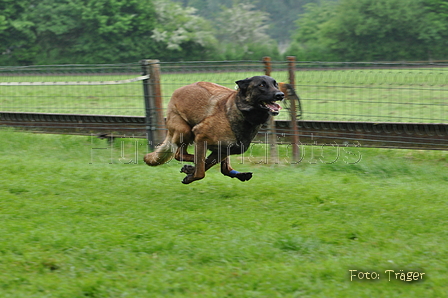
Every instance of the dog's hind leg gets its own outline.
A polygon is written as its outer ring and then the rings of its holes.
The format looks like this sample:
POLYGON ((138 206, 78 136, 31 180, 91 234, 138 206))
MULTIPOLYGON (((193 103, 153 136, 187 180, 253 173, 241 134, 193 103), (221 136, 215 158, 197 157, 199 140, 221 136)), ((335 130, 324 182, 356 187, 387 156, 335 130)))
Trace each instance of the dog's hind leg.
POLYGON ((194 162, 194 155, 187 152, 187 148, 188 144, 184 143, 182 143, 177 149, 176 153, 175 154, 175 158, 177 161, 184 162, 194 162))
POLYGON ((247 181, 251 179, 252 177, 252 172, 239 172, 233 169, 230 164, 230 160, 228 156, 226 158, 221 161, 221 173, 226 176, 228 176, 232 178, 237 178, 241 181, 247 181))
POLYGON ((156 166, 167 162, 171 160, 173 156, 178 160, 181 158, 185 161, 193 161, 193 155, 190 156, 186 151, 186 148, 192 140, 193 135, 191 127, 184 119, 174 112, 169 112, 167 123, 168 132, 166 137, 162 144, 156 148, 154 152, 145 155, 144 160, 149 166, 156 166))
MULTIPOLYGON (((195 155, 187 153, 187 149, 190 141, 192 137, 192 132, 185 129, 185 133, 180 133, 176 138, 177 144, 178 142, 178 147, 174 157, 176 160, 182 162, 180 163, 187 162, 195 162, 195 155)), ((181 168, 180 172, 189 175, 193 175, 195 170, 195 167, 191 165, 185 165, 181 168)))
POLYGON ((177 114, 172 113, 169 119, 169 128, 173 135, 172 142, 177 145, 177 149, 174 157, 177 161, 184 162, 194 162, 194 155, 188 154, 187 150, 188 146, 194 139, 194 135, 191 127, 182 117, 177 114))

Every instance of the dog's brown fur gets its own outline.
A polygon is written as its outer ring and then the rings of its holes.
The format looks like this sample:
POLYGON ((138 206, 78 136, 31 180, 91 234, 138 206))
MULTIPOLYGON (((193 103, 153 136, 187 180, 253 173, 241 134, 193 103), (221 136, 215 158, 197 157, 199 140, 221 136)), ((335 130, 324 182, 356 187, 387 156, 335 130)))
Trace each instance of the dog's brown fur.
POLYGON ((176 160, 181 161, 194 162, 195 166, 185 165, 180 171, 188 175, 181 181, 186 184, 205 178, 205 171, 220 162, 222 174, 245 182, 253 177, 251 172, 242 173, 234 171, 229 162, 229 155, 242 153, 246 151, 262 124, 266 122, 271 115, 277 115, 280 107, 273 102, 284 99, 284 94, 279 89, 275 80, 267 76, 258 76, 238 81, 239 90, 233 90, 210 82, 200 82, 179 88, 173 94, 168 107, 166 124, 168 129, 168 133, 165 140, 154 152, 148 154, 143 158, 149 166, 157 166, 168 161, 174 156, 176 160), (187 145, 195 142, 195 155, 188 154, 187 145), (211 154, 206 158, 206 150, 211 150, 211 154))

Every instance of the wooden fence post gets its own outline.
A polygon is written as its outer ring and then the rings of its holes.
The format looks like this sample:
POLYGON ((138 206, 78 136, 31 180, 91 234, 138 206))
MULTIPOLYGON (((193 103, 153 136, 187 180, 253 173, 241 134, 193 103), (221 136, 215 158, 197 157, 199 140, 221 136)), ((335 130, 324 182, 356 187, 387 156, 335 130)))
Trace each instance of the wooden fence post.
MULTIPOLYGON (((295 98, 291 97, 290 100, 290 108, 292 128, 292 141, 293 139, 292 154, 293 162, 297 162, 299 160, 300 152, 299 146, 300 142, 299 137, 299 133, 297 121, 297 115, 295 98)), ((295 90, 295 56, 287 56, 288 64, 289 83, 295 90)))
POLYGON ((146 126, 147 136, 150 148, 153 150, 157 144, 161 143, 164 139, 164 130, 165 126, 163 112, 163 108, 160 77, 160 67, 159 60, 142 60, 141 63, 143 75, 149 75, 148 79, 143 80, 143 85, 145 108, 146 126))
MULTIPOLYGON (((268 122, 268 138, 265 139, 267 139, 270 150, 270 156, 271 160, 274 164, 278 164, 279 162, 278 158, 278 154, 276 142, 277 137, 276 134, 276 130, 275 121, 273 116, 271 116, 268 122)), ((263 61, 265 66, 265 75, 270 76, 271 76, 271 72, 272 68, 271 63, 271 58, 269 57, 263 57, 263 61)))

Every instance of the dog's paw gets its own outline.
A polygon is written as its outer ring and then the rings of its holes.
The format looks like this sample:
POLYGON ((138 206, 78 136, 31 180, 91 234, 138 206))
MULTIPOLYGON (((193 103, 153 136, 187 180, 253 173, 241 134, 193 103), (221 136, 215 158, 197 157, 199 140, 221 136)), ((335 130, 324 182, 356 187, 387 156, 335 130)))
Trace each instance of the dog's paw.
POLYGON ((182 181, 183 184, 189 184, 194 181, 195 181, 194 177, 191 173, 191 175, 187 175, 182 181))
POLYGON ((181 168, 180 173, 184 173, 188 175, 193 175, 195 171, 195 167, 191 165, 185 165, 181 168))
POLYGON ((251 179, 253 174, 252 172, 242 172, 244 173, 239 173, 234 176, 234 177, 240 179, 238 180, 245 182, 243 181, 247 181, 251 179))

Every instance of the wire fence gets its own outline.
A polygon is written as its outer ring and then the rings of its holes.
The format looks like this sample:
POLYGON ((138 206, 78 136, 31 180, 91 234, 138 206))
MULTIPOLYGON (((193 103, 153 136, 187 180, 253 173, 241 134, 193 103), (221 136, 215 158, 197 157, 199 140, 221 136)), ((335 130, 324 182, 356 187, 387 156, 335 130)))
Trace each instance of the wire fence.
MULTIPOLYGON (((434 123, 448 123, 448 63, 348 63, 296 62, 294 87, 302 102, 303 110, 303 120, 342 121, 434 123)), ((173 90, 184 85, 202 80, 215 82, 231 88, 235 86, 234 81, 264 72, 264 65, 258 61, 238 63, 226 62, 202 65, 190 64, 161 63, 163 99, 166 105, 173 90)), ((288 82, 287 62, 283 61, 272 62, 272 70, 271 75, 279 82, 288 82)), ((276 119, 288 119, 289 112, 285 109, 276 119)))
POLYGON ((0 111, 7 112, 58 113, 96 115, 113 115, 144 116, 144 107, 142 86, 141 67, 138 62, 128 64, 98 65, 70 65, 48 66, 0 67, 0 111))
POLYGON ((321 120, 361 121, 384 122, 446 123, 448 119, 448 71, 447 64, 409 63, 393 63, 375 64, 353 63, 298 63, 298 70, 296 78, 296 87, 303 100, 303 104, 306 108, 306 119, 321 120))
MULTIPOLYGON (((409 63, 346 63, 296 62, 294 87, 301 100, 303 109, 302 120, 383 122, 440 123, 448 123, 448 63, 429 63, 425 62, 409 63)), ((0 112, 11 112, 66 113, 71 114, 145 116, 144 96, 142 85, 142 67, 140 63, 136 63, 105 65, 77 65, 10 67, 0 67, 0 112)), ((204 62, 160 63, 162 101, 165 108, 174 90, 182 86, 199 81, 211 81, 234 89, 236 80, 265 73, 265 66, 262 61, 224 61, 222 62, 204 62)), ((279 82, 285 82, 289 80, 286 61, 273 61, 271 75, 279 82)), ((289 120, 289 111, 285 108, 276 119, 289 120)))

